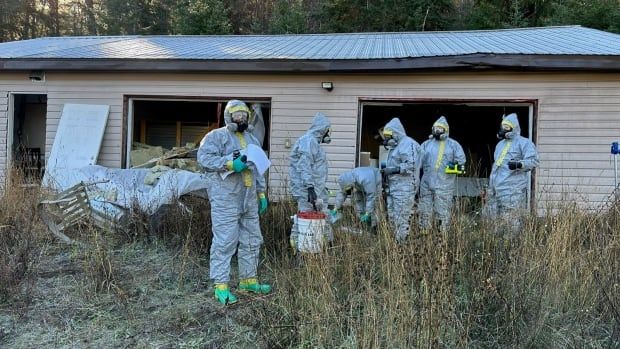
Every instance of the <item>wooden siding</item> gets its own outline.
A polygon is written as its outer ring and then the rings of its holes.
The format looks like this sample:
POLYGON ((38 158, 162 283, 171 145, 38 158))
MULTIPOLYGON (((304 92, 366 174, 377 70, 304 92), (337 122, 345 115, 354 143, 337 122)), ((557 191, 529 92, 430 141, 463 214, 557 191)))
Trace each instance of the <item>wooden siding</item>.
POLYGON ((110 104, 111 109, 99 161, 104 166, 117 167, 121 165, 123 96, 164 95, 219 97, 263 97, 272 99, 270 156, 274 163, 270 175, 271 190, 281 193, 286 182, 289 150, 284 147, 285 139, 293 142, 305 132, 315 112, 322 111, 332 119, 332 144, 325 146, 330 164, 329 186, 335 188, 337 175, 354 166, 356 154, 357 128, 359 99, 368 98, 456 99, 538 100, 538 106, 536 118, 537 136, 536 142, 541 155, 541 167, 537 170, 536 183, 537 199, 541 208, 545 200, 552 202, 569 199, 574 199, 594 207, 601 204, 611 193, 614 181, 613 165, 609 151, 609 144, 620 137, 620 74, 560 73, 508 73, 478 72, 474 73, 449 73, 350 75, 172 74, 74 74, 48 73, 44 83, 31 83, 25 74, 0 74, 0 168, 3 169, 6 159, 7 92, 34 92, 48 94, 46 149, 49 156, 63 104, 68 103, 110 104), (334 90, 329 92, 320 88, 321 81, 333 81, 334 90))

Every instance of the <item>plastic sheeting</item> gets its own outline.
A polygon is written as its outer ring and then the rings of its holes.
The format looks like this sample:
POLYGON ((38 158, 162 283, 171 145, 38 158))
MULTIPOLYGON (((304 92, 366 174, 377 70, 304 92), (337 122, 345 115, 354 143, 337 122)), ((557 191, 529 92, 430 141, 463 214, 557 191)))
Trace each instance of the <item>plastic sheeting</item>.
POLYGON ((151 214, 155 213, 161 206, 176 203, 181 196, 190 193, 206 198, 207 194, 208 179, 201 174, 182 170, 172 170, 161 173, 158 181, 153 185, 148 185, 143 182, 150 169, 115 169, 94 165, 66 171, 59 173, 50 181, 50 188, 59 191, 65 190, 81 182, 87 184, 87 193, 91 201, 107 202, 130 210, 137 207, 142 211, 151 214))

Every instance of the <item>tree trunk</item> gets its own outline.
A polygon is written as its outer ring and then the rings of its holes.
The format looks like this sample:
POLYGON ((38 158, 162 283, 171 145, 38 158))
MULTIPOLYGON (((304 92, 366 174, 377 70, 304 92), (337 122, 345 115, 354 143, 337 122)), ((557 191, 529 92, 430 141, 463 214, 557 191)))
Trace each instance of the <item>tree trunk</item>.
POLYGON ((90 35, 98 35, 98 28, 95 15, 95 12, 93 0, 85 0, 86 13, 87 19, 87 25, 88 31, 90 35))

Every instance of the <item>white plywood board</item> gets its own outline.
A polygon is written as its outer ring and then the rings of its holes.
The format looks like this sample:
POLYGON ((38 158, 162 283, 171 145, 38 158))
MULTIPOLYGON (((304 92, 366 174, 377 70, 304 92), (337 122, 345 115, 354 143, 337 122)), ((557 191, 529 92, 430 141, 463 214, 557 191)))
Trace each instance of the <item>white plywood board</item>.
POLYGON ((60 119, 48 161, 46 163, 46 169, 43 184, 53 187, 54 177, 60 176, 68 170, 96 164, 100 150, 110 109, 109 105, 65 104, 60 119))

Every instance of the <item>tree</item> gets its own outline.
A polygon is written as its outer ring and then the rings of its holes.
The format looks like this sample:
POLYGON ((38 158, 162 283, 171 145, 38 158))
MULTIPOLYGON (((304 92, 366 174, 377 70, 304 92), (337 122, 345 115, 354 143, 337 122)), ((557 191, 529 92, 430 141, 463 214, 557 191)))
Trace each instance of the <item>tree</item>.
POLYGON ((178 6, 176 14, 176 22, 174 25, 174 33, 190 35, 201 34, 227 34, 231 33, 231 24, 228 17, 228 12, 222 1, 218 0, 183 0, 178 6))
POLYGON ((298 34, 307 32, 307 18, 304 13, 303 2, 299 0, 278 0, 275 4, 274 10, 269 21, 269 32, 273 34, 298 34))
POLYGON ((618 33, 620 33, 620 2, 617 0, 591 0, 587 1, 575 0, 566 0, 562 1, 557 1, 552 4, 553 10, 553 15, 544 23, 548 25, 581 25, 592 28, 618 33))

